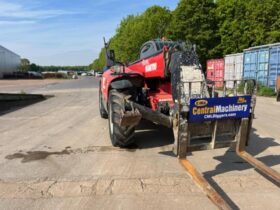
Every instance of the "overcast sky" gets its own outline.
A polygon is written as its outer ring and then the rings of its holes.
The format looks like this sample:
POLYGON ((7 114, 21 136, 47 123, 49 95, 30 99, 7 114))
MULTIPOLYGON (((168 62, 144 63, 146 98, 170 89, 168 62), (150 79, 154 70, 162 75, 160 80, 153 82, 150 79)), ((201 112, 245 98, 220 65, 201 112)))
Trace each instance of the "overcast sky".
POLYGON ((138 14, 142 12, 150 6, 155 5, 165 6, 172 10, 176 7, 178 0, 0 0, 0 44, 18 54, 22 57, 28 58, 30 61, 40 65, 87 65, 98 56, 99 51, 103 44, 102 37, 104 36, 108 38, 112 36, 121 20, 129 14, 138 14))

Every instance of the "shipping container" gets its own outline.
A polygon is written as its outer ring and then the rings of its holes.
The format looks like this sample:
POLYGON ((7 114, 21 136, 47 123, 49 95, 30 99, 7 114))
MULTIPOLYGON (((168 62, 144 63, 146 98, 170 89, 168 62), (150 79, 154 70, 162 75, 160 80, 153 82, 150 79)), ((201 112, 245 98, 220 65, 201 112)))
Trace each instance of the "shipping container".
POLYGON ((277 75, 280 75, 280 43, 276 43, 274 44, 266 45, 255 47, 254 47, 244 50, 244 60, 243 77, 246 79, 252 78, 257 80, 257 81, 263 85, 268 86, 275 89, 277 75))
POLYGON ((20 64, 20 56, 13 52, 7 49, 0 45, 0 78, 2 78, 4 74, 11 73, 16 71, 19 70, 20 64))
POLYGON ((280 44, 273 46, 270 49, 269 69, 268 80, 268 86, 274 88, 276 87, 276 84, 277 76, 280 75, 280 44))
MULTIPOLYGON (((230 80, 240 80, 242 79, 243 71, 243 53, 239 53, 235 54, 225 55, 225 62, 224 79, 225 81, 230 80)), ((226 83, 227 88, 233 88, 234 84, 234 83, 230 81, 226 83)))
POLYGON ((215 87, 223 87, 224 73, 224 59, 212 59, 207 61, 207 79, 214 81, 215 81, 215 87))

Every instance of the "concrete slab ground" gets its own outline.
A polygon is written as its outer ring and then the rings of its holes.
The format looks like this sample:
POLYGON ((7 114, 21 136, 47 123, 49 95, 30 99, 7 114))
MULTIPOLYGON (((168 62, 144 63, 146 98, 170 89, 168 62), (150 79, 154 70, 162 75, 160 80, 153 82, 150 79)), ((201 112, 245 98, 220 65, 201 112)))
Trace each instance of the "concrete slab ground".
MULTIPOLYGON (((17 91, 21 89, 31 93, 37 93, 50 94, 56 96, 45 101, 0 116, 0 209, 173 209, 217 209, 193 182, 171 152, 173 137, 171 130, 144 121, 138 128, 134 138, 136 143, 135 148, 123 149, 112 147, 108 133, 108 122, 100 118, 98 108, 98 78, 83 78, 76 80, 49 84, 23 85, 19 86, 7 84, 2 86, 1 91, 17 91)), ((279 186, 260 174, 249 165, 236 156, 232 148, 209 151, 194 152, 190 155, 189 159, 204 175, 217 191, 221 193, 233 209, 280 209, 280 191, 279 186)), ((256 110, 256 118, 253 125, 249 152, 276 170, 280 172, 280 103, 276 103, 273 98, 258 98, 256 110)))

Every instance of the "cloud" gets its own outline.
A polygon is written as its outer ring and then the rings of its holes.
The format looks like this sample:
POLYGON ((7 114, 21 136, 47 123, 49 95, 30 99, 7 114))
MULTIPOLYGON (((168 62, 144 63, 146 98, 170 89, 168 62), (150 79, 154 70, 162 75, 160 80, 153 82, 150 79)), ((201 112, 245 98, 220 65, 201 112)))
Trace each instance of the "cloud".
POLYGON ((20 4, 4 2, 0 2, 0 18, 16 18, 35 19, 44 19, 59 16, 64 15, 79 14, 76 12, 61 10, 54 10, 30 9, 26 8, 20 4))
POLYGON ((12 50, 18 54, 29 59, 39 65, 85 65, 91 63, 94 58, 98 57, 99 52, 103 44, 102 37, 110 38, 114 33, 121 19, 129 14, 138 14, 145 10, 148 6, 155 4, 174 8, 179 0, 156 0, 152 1, 148 0, 136 1, 125 0, 121 1, 117 0, 86 0, 82 1, 72 0, 46 0, 42 1, 34 0, 0 0, 0 26, 1 30, 0 37, 0 44, 12 50))
POLYGON ((14 25, 24 25, 33 24, 37 22, 35 21, 30 20, 22 21, 1 21, 0 19, 0 26, 2 26, 9 25, 7 26, 14 25))

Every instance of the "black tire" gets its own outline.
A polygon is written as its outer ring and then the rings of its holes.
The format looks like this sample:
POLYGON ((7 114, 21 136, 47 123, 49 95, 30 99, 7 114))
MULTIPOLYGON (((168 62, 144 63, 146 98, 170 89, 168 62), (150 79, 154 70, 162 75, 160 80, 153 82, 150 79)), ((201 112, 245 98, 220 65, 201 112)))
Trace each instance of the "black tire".
POLYGON ((101 118, 107 119, 108 118, 108 114, 106 110, 105 109, 104 104, 103 106, 103 102, 101 88, 100 86, 99 91, 99 109, 101 118))
POLYGON ((109 130, 111 141, 113 145, 114 146, 125 147, 131 145, 133 142, 133 138, 132 138, 134 134, 135 128, 134 126, 120 126, 119 123, 122 111, 124 111, 125 107, 124 108, 124 103, 123 96, 125 95, 120 94, 115 90, 111 90, 109 94, 108 110, 109 114, 109 121, 108 119, 109 125, 109 130))

